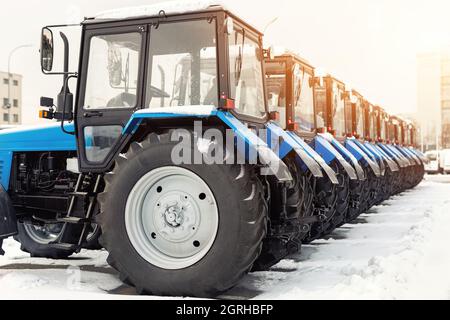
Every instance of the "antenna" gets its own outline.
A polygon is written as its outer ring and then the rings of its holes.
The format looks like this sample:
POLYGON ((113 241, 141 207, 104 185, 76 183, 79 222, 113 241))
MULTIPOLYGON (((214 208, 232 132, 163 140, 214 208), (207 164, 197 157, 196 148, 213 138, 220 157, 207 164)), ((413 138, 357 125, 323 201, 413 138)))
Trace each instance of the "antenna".
POLYGON ((267 29, 269 28, 267 27, 269 27, 279 19, 279 17, 276 17, 274 18, 266 24, 266 25, 263 30, 263 34, 265 34, 267 29))

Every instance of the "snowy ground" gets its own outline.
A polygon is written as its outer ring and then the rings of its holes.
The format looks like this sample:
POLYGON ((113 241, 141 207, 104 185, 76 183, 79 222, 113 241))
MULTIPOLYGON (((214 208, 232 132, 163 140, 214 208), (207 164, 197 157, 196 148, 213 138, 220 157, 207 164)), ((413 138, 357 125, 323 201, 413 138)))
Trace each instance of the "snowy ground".
MULTIPOLYGON (((302 253, 284 260, 268 272, 253 273, 245 277, 237 287, 225 294, 222 298, 293 299, 450 299, 450 176, 428 176, 420 186, 388 201, 384 205, 373 208, 354 223, 335 231, 329 239, 319 241, 304 247, 302 253)), ((4 247, 7 256, 0 257, 0 299, 124 299, 154 299, 159 297, 136 297, 134 290, 122 284, 114 271, 106 263, 106 251, 90 252, 84 251, 69 260, 55 261, 43 259, 32 259, 19 250, 19 245, 12 240, 6 240, 4 247)))

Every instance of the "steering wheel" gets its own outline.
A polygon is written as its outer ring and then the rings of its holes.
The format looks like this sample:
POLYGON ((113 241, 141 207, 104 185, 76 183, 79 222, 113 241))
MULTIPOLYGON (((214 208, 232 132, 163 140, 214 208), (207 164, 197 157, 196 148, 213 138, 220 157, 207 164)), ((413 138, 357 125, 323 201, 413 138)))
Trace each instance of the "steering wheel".
POLYGON ((136 95, 129 93, 123 92, 121 93, 110 100, 108 101, 107 106, 109 108, 130 107, 134 107, 132 106, 136 105, 137 100, 136 95))

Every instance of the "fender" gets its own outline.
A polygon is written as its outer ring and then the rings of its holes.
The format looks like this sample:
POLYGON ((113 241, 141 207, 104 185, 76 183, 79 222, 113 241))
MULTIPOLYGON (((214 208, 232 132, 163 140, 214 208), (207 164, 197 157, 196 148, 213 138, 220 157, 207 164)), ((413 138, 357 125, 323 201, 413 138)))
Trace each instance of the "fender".
POLYGON ((399 167, 403 168, 408 166, 408 165, 404 160, 404 159, 400 157, 387 145, 380 143, 378 143, 378 147, 386 153, 391 159, 397 163, 399 167))
POLYGON ((366 141, 363 145, 373 156, 378 163, 380 167, 382 177, 383 175, 384 177, 386 169, 383 157, 382 156, 373 146, 371 143, 366 141))
POLYGON ((323 134, 326 135, 326 136, 333 146, 347 161, 351 162, 356 172, 359 179, 360 180, 365 180, 366 178, 363 169, 360 164, 356 158, 350 151, 346 149, 344 145, 342 144, 337 140, 330 134, 323 134))
MULTIPOLYGON (((279 148, 279 157, 283 159, 292 151, 294 151, 300 159, 300 160, 313 175, 318 178, 323 177, 323 175, 320 163, 316 161, 315 157, 307 152, 303 146, 298 140, 302 140, 297 136, 291 136, 278 125, 274 122, 270 122, 266 124, 268 131, 268 135, 267 139, 271 149, 279 148), (279 144, 278 146, 273 144, 274 141, 279 144)), ((335 175, 333 171, 333 178, 335 175)))
POLYGON ((405 147, 402 146, 401 149, 406 154, 415 161, 417 165, 422 165, 422 163, 420 159, 417 155, 412 152, 411 151, 409 148, 405 147))
POLYGON ((314 140, 315 150, 326 159, 331 159, 331 161, 337 159, 349 176, 351 180, 357 180, 358 177, 354 168, 347 161, 336 149, 331 143, 328 136, 322 134, 318 134, 314 140))
POLYGON ((393 151, 391 152, 395 153, 399 158, 403 159, 404 163, 405 163, 406 167, 412 166, 413 165, 413 161, 405 156, 402 152, 400 152, 396 145, 393 145, 391 144, 387 146, 393 151))
POLYGON ((3 253, 2 246, 1 248, 3 239, 16 235, 18 231, 17 228, 17 224, 16 213, 13 206, 8 194, 5 190, 1 184, 0 186, 0 255, 4 254, 3 253))
POLYGON ((354 138, 347 138, 345 143, 345 147, 353 154, 358 161, 362 161, 366 163, 371 168, 375 175, 375 176, 379 177, 381 174, 380 168, 379 168, 378 164, 373 161, 360 147, 356 142, 357 140, 354 138))
POLYGON ((411 152, 415 153, 421 160, 423 164, 429 163, 429 159, 421 152, 418 150, 414 148, 410 147, 409 150, 411 150, 411 152))
POLYGON ((257 160, 251 155, 259 156, 260 160, 270 172, 273 175, 281 182, 292 182, 292 177, 288 168, 284 163, 269 147, 266 142, 261 139, 245 125, 230 113, 216 109, 214 106, 185 106, 183 107, 169 107, 139 110, 134 113, 123 130, 122 134, 133 134, 137 129, 140 123, 145 119, 164 119, 183 118, 204 119, 212 117, 218 118, 234 132, 236 138, 244 142, 246 147, 254 152, 246 152, 247 161, 255 162, 257 160))
POLYGON ((380 153, 386 162, 392 172, 396 172, 399 171, 399 167, 396 162, 392 160, 390 156, 377 144, 373 144, 372 146, 380 153))

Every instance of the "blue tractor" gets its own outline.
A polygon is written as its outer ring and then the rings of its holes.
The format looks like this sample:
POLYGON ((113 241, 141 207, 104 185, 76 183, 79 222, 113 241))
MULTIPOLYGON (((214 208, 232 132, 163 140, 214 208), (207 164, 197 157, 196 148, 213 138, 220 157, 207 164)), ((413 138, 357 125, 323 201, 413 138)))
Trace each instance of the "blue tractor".
POLYGON ((106 12, 82 22, 79 66, 76 72, 69 71, 69 41, 58 25, 42 28, 41 43, 41 63, 44 74, 63 76, 64 82, 55 106, 52 98, 41 98, 41 117, 52 120, 49 125, 0 131, 0 242, 12 235, 20 242, 23 250, 36 257, 65 258, 85 247, 98 247, 97 238, 109 254, 108 263, 119 272, 123 280, 136 286, 138 292, 167 295, 214 296, 234 286, 247 271, 266 269, 290 253, 298 251, 312 224, 328 219, 335 207, 338 178, 330 165, 299 137, 276 124, 276 113, 268 112, 266 100, 264 58, 269 53, 262 49, 262 33, 221 6, 192 6, 184 12, 160 4, 136 10, 106 12), (54 70, 55 40, 61 38, 64 44, 64 70, 54 70), (320 187, 311 188, 312 180, 326 187, 324 194, 316 195, 320 187), (69 89, 71 79, 77 80, 75 95, 69 89), (311 210, 313 201, 322 205, 313 215, 311 210), (311 199, 324 198, 322 203, 311 199))

